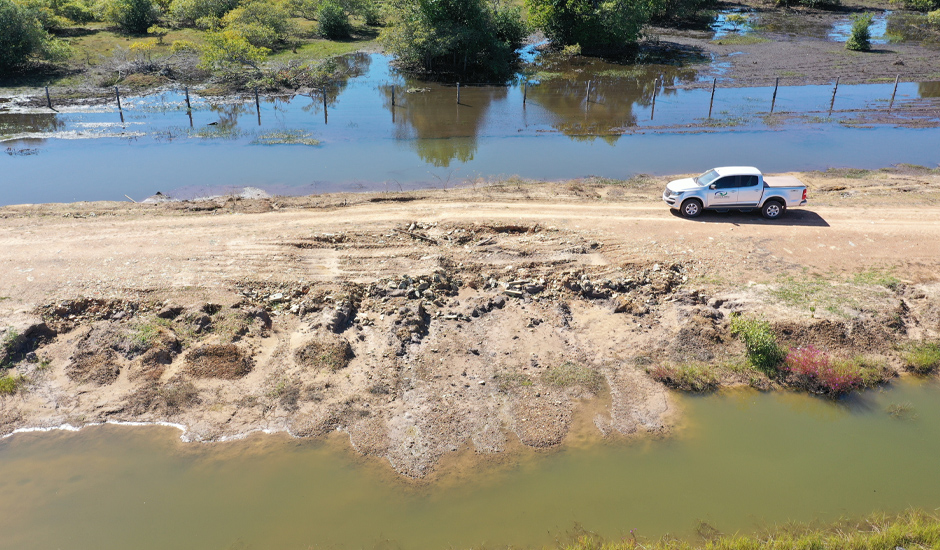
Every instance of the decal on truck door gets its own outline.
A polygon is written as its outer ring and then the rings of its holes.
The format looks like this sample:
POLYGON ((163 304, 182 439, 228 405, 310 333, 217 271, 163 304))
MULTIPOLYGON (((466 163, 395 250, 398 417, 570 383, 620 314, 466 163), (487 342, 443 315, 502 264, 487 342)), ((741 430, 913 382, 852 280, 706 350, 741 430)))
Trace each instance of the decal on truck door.
POLYGON ((715 195, 716 198, 724 198, 728 196, 728 192, 716 192, 715 195))

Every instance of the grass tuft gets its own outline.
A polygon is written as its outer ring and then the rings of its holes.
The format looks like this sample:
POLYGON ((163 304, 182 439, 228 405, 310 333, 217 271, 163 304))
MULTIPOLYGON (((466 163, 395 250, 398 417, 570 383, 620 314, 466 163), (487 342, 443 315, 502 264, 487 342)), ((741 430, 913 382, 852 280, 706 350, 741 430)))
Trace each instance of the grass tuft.
POLYGON ((904 354, 905 367, 910 371, 920 375, 927 375, 936 371, 940 365, 940 343, 934 342, 913 343, 904 354))
POLYGON ((656 380, 671 388, 691 392, 707 392, 716 390, 720 386, 721 378, 718 368, 710 365, 658 365, 648 369, 647 372, 656 380))
POLYGON ((785 350, 778 344, 769 322, 762 319, 741 317, 740 315, 734 315, 731 319, 731 333, 744 343, 748 359, 754 367, 768 374, 776 374, 779 366, 783 361, 786 355, 785 350))
POLYGON ((295 359, 298 364, 307 368, 323 369, 334 372, 346 367, 354 356, 352 348, 346 340, 339 338, 314 339, 301 346, 295 353, 295 359))
POLYGON ((601 389, 603 381, 603 376, 595 370, 580 364, 569 361, 567 361, 559 365, 554 365, 550 367, 543 373, 542 378, 544 383, 551 386, 562 387, 580 386, 589 391, 596 393, 601 389))
POLYGON ((0 378, 0 395, 15 395, 21 388, 25 386, 28 381, 28 379, 22 375, 16 374, 11 374, 0 378))

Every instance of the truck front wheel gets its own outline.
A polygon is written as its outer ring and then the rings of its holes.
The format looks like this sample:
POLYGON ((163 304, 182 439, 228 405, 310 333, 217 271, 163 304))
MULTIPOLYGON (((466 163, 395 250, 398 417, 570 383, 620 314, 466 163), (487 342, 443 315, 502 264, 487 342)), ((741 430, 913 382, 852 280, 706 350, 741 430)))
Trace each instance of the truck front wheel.
POLYGON ((777 219, 785 212, 785 205, 778 201, 774 200, 770 200, 763 205, 761 209, 762 216, 767 219, 777 219))
POLYGON ((680 207, 680 211, 684 218, 694 218, 700 215, 703 209, 702 204, 698 199, 688 199, 683 201, 680 207))

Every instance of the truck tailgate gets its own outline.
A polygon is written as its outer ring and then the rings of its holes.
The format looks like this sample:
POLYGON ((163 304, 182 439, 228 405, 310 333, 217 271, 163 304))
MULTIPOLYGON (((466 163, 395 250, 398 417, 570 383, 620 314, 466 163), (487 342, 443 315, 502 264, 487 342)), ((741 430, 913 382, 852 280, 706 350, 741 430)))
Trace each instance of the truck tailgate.
POLYGON ((767 186, 772 187, 805 187, 805 184, 797 178, 793 176, 764 176, 764 181, 767 186))

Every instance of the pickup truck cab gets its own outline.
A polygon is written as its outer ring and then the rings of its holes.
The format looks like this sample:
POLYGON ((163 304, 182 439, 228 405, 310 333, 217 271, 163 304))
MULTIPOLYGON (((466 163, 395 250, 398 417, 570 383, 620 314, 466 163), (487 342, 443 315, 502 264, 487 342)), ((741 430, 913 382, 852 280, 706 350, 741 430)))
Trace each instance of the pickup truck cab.
POLYGON ((805 185, 796 178, 791 176, 765 177, 756 167, 717 167, 696 177, 677 180, 668 183, 663 194, 663 200, 673 209, 677 209, 684 217, 691 218, 697 217, 705 209, 724 211, 732 209, 746 211, 758 208, 766 219, 775 219, 783 215, 787 208, 806 205, 807 201, 807 190, 805 185))

